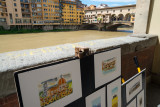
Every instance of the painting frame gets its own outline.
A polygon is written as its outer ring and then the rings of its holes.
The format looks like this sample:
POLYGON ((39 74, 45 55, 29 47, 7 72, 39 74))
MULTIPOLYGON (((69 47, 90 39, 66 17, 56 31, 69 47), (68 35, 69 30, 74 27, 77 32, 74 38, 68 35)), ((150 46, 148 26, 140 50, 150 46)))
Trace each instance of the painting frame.
POLYGON ((56 63, 49 64, 37 67, 30 69, 24 70, 17 72, 15 72, 14 77, 15 75, 15 80, 17 88, 17 90, 19 98, 20 106, 23 107, 27 106, 46 107, 53 107, 51 106, 59 107, 63 107, 78 99, 82 97, 82 86, 81 81, 80 64, 80 60, 78 59, 74 59, 70 60, 67 60, 56 63), (72 81, 73 93, 70 94, 45 106, 41 106, 41 102, 38 94, 39 92, 38 85, 44 81, 51 79, 52 79, 55 77, 59 77, 63 74, 67 74, 65 73, 70 73, 72 78, 72 81), (30 97, 34 98, 34 101, 30 101, 32 100, 28 98, 30 97), (29 94, 25 94, 28 93, 28 92, 30 91, 30 93, 29 94), (33 92, 31 92, 32 89, 33 92), (64 69, 65 67, 65 71, 64 69), (41 78, 38 78, 39 77, 41 78), (33 88, 30 88, 31 87, 33 88), (61 103, 62 102, 64 103, 61 103))
POLYGON ((117 78, 121 75, 121 48, 117 48, 110 50, 100 53, 95 54, 94 57, 94 65, 95 81, 95 88, 97 88, 117 78))
POLYGON ((121 107, 121 78, 118 78, 118 79, 114 81, 107 85, 107 107, 115 107, 113 106, 117 107, 121 107))
POLYGON ((106 87, 104 87, 95 92, 91 94, 85 98, 86 103, 86 107, 106 107, 106 102, 105 104, 106 100, 106 93, 105 95, 106 91, 106 87))
POLYGON ((134 100, 129 103, 126 107, 137 107, 137 103, 136 100, 137 102, 136 97, 134 100))
POLYGON ((145 97, 144 91, 143 89, 137 96, 137 107, 145 107, 144 100, 145 102, 144 95, 145 97))
POLYGON ((126 84, 126 101, 127 103, 134 97, 142 90, 142 74, 139 75, 131 81, 130 82, 126 84))

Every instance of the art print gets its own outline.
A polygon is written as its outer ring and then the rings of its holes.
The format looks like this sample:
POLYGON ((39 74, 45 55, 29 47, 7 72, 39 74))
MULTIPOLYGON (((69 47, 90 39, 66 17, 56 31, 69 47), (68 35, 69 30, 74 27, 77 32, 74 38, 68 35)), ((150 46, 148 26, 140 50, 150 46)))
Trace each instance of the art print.
POLYGON ((54 78, 41 82, 41 85, 40 83, 38 87, 39 89, 39 95, 40 99, 41 107, 44 107, 55 102, 56 101, 62 99, 64 97, 69 95, 73 93, 72 80, 71 74, 69 72, 68 74, 64 74, 54 78))
POLYGON ((106 101, 105 96, 105 92, 106 94, 105 90, 106 88, 105 87, 101 89, 86 97, 86 107, 105 107, 106 105, 105 99, 106 101))
POLYGON ((122 78, 118 79, 108 85, 107 86, 107 103, 108 105, 106 106, 111 107, 121 107, 121 79, 122 78))
POLYGON ((144 90, 138 94, 137 97, 137 107, 144 107, 144 90))
POLYGON ((138 76, 126 85, 126 94, 127 102, 128 102, 142 90, 142 75, 140 75, 138 76))
POLYGON ((92 107, 101 107, 101 97, 100 97, 96 98, 96 99, 92 101, 92 107))
POLYGON ((94 59, 95 75, 95 88, 99 88, 98 87, 103 85, 115 79, 121 75, 121 50, 122 49, 119 48, 109 51, 97 54, 94 55, 94 59))
POLYGON ((107 60, 104 60, 102 63, 102 71, 104 75, 109 74, 107 73, 114 72, 116 69, 116 57, 114 57, 107 60))
POLYGON ((82 97, 81 77, 80 68, 80 60, 78 59, 79 60, 74 60, 65 62, 58 64, 51 65, 42 67, 37 69, 34 69, 28 72, 24 72, 19 74, 19 81, 20 85, 21 93, 23 104, 22 106, 27 107, 63 107, 82 97))

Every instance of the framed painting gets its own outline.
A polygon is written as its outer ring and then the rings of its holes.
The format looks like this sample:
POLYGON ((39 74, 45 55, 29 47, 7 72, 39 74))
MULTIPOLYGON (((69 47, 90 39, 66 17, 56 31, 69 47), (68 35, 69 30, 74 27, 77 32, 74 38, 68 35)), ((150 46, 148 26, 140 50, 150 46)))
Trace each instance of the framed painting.
POLYGON ((144 104, 144 90, 140 92, 137 96, 137 107, 145 107, 144 104))
POLYGON ((135 78, 127 84, 126 85, 126 97, 127 103, 134 97, 142 90, 142 74, 141 74, 135 78))
POLYGON ((94 55, 94 61, 95 77, 95 88, 97 88, 115 79, 121 75, 121 49, 119 48, 112 50, 101 53, 99 53, 94 55))
POLYGON ((86 97, 86 107, 106 107, 106 103, 104 102, 106 102, 105 98, 105 94, 106 88, 105 87, 101 89, 86 97))
POLYGON ((134 100, 130 102, 127 106, 128 107, 137 107, 136 104, 136 99, 134 99, 134 100))
POLYGON ((108 85, 107 86, 107 107, 121 107, 121 78, 118 79, 114 81, 108 85))
POLYGON ((20 104, 21 107, 63 107, 68 104, 82 97, 81 77, 80 70, 80 62, 78 58, 77 60, 73 60, 56 64, 52 64, 39 67, 24 71, 18 72, 15 73, 15 77, 20 104))

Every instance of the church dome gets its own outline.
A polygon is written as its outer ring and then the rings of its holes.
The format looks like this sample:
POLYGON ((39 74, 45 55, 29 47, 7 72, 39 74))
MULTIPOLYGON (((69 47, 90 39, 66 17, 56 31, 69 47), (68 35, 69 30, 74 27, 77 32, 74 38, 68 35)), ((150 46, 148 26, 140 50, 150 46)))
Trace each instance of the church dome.
POLYGON ((61 85, 67 82, 66 81, 64 78, 62 78, 58 81, 58 85, 61 85))

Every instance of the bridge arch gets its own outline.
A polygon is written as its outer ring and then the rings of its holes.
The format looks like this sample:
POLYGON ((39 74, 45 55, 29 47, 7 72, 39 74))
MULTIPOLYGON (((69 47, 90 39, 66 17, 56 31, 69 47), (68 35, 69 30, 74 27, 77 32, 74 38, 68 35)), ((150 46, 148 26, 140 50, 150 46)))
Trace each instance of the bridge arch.
POLYGON ((117 19, 116 14, 112 14, 111 17, 111 21, 116 21, 117 19))
POLYGON ((80 26, 80 30, 98 30, 99 28, 100 27, 96 24, 84 24, 80 26))
POLYGON ((131 14, 129 13, 128 12, 125 16, 125 21, 131 21, 131 14))
POLYGON ((118 21, 123 21, 124 19, 124 15, 123 14, 119 14, 117 18, 118 21))

